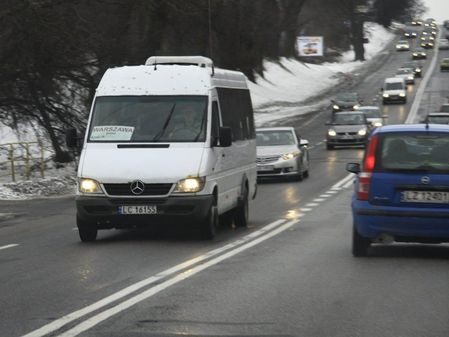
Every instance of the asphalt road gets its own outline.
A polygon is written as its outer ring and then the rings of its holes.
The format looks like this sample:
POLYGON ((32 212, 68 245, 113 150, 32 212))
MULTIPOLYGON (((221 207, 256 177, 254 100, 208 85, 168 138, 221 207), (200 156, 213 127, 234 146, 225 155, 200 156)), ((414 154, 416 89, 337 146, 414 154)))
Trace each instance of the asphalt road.
MULTIPOLYGON (((339 149, 327 152, 323 141, 330 112, 325 110, 290 121, 310 143, 311 164, 310 177, 302 182, 272 181, 260 184, 257 199, 251 203, 250 228, 243 229, 222 228, 214 241, 199 241, 185 228, 174 228, 145 231, 101 231, 97 242, 90 244, 80 243, 75 228, 75 210, 73 197, 17 202, 0 202, 0 213, 10 213, 0 223, 0 336, 171 336, 358 336, 363 337, 376 336, 449 336, 449 246, 395 245, 373 247, 371 258, 357 259, 350 255, 351 214, 349 204, 351 181, 344 169, 346 162, 361 160, 363 149, 339 149)), ((367 103, 377 95, 384 78, 392 75, 399 66, 409 58, 409 53, 393 52, 382 55, 382 62, 373 62, 368 75, 353 85, 367 103)), ((449 75, 440 73, 437 66, 428 85, 419 114, 443 101, 449 87, 449 75)), ((404 121, 412 103, 410 99, 407 105, 388 105, 383 108, 390 124, 404 121)), ((414 96, 418 83, 409 89, 410 98, 414 96)), ((449 52, 443 50, 438 57, 449 56, 449 52)))

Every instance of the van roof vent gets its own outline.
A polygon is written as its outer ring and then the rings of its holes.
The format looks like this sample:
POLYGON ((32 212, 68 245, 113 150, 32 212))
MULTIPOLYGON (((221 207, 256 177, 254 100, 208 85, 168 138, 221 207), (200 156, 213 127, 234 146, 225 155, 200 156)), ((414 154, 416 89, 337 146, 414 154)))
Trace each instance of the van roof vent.
POLYGON ((209 67, 213 69, 214 65, 212 60, 209 58, 201 56, 152 56, 147 59, 145 66, 156 65, 164 65, 162 64, 171 65, 196 65, 202 67, 209 67))

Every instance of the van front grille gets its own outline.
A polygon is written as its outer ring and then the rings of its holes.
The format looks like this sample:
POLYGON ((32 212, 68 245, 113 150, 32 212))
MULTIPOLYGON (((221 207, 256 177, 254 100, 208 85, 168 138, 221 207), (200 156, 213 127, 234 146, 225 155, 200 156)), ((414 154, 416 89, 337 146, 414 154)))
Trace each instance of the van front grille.
POLYGON ((103 184, 104 187, 108 195, 119 196, 147 196, 166 195, 169 193, 173 185, 174 184, 159 183, 161 184, 146 184, 145 183, 143 193, 135 195, 131 190, 131 185, 129 182, 124 184, 103 184))

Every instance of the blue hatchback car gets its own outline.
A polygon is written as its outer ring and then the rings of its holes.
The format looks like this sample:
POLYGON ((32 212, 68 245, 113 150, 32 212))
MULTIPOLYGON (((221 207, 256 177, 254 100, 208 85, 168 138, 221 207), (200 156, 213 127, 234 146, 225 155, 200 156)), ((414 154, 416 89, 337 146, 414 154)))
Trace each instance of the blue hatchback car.
POLYGON ((372 243, 410 242, 431 243, 449 242, 449 126, 433 124, 404 124, 378 127, 371 134, 362 164, 354 163, 347 164, 347 171, 357 174, 354 193, 352 198, 353 232, 352 251, 354 256, 366 256, 372 243))

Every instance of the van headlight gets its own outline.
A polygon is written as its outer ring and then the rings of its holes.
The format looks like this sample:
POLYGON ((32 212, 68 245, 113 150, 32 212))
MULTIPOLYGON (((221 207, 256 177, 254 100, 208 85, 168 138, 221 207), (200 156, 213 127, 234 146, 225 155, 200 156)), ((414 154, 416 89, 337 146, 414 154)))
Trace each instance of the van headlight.
POLYGON ((358 135, 363 136, 365 136, 367 132, 366 129, 361 129, 358 131, 358 135))
POLYGON ((418 56, 418 53, 413 53, 413 56, 418 56))
POLYGON ((404 97, 407 95, 404 93, 400 93, 399 95, 400 97, 404 97))
POLYGON ((103 194, 103 192, 101 188, 99 183, 95 180, 87 178, 80 178, 78 182, 78 184, 79 192, 89 194, 103 194))
POLYGON ((331 129, 329 130, 328 131, 328 135, 332 137, 335 137, 337 134, 335 130, 331 129))
POLYGON ((384 98, 388 98, 389 96, 389 94, 385 93, 383 95, 384 98))
POLYGON ((289 160, 299 156, 300 155, 300 151, 295 151, 293 152, 287 153, 282 155, 282 159, 287 160, 289 160))
POLYGON ((353 108, 354 110, 358 110, 360 107, 361 106, 357 104, 353 106, 353 108))
POLYGON ((340 109, 339 108, 339 106, 337 105, 333 105, 333 109, 336 110, 340 109))
POLYGON ((200 191, 204 188, 205 182, 205 178, 203 177, 188 177, 190 178, 183 179, 179 181, 178 182, 174 191, 174 192, 183 193, 195 193, 200 191))

